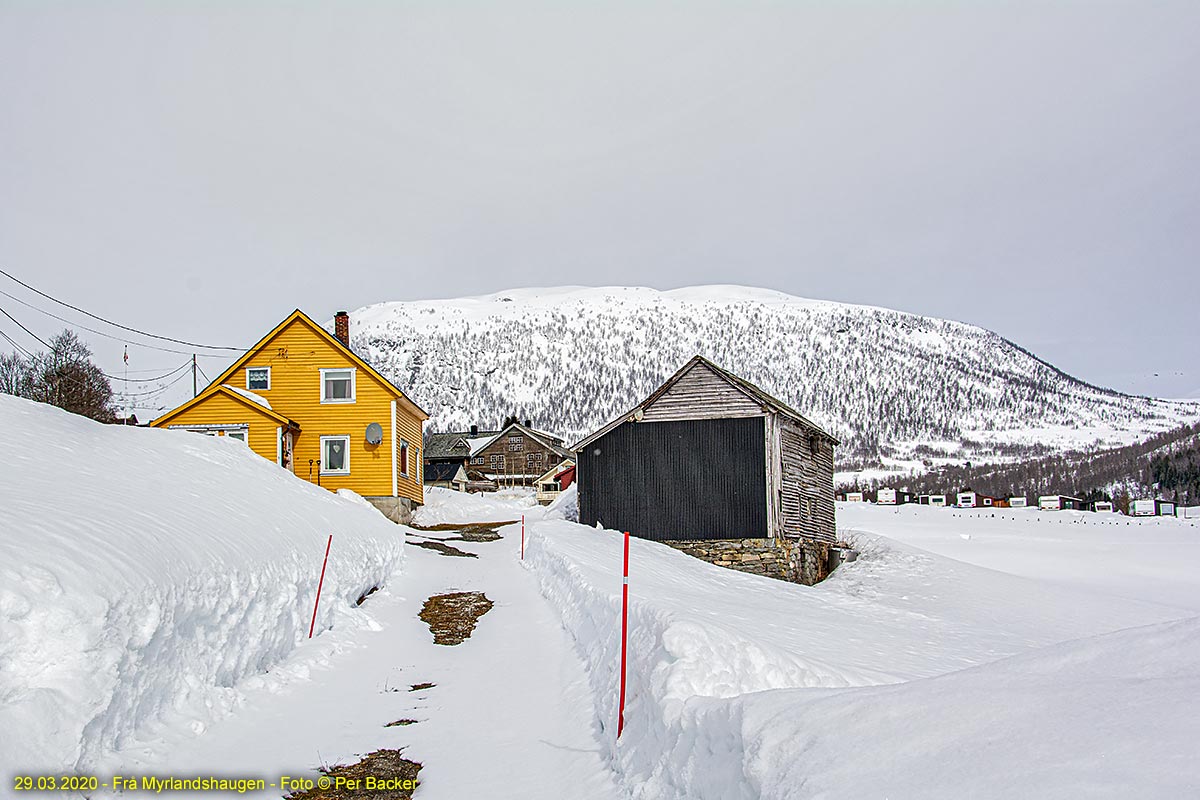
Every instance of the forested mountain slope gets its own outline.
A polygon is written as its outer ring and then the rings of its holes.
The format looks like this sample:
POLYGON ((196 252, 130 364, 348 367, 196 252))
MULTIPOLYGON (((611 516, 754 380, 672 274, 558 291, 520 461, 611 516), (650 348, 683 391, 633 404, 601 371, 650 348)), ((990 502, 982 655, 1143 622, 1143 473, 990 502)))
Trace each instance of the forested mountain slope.
POLYGON ((351 313, 352 345, 433 414, 431 430, 495 425, 509 413, 532 419, 535 425, 575 440, 636 404, 693 355, 700 353, 794 405, 841 439, 838 455, 841 471, 884 463, 908 470, 950 462, 1004 460, 1095 446, 1121 445, 1200 419, 1200 402, 1133 397, 1090 385, 1064 373, 995 333, 967 324, 878 308, 804 299, 773 291, 734 286, 708 286, 665 291, 642 288, 568 288, 512 290, 482 297, 374 304, 351 313))

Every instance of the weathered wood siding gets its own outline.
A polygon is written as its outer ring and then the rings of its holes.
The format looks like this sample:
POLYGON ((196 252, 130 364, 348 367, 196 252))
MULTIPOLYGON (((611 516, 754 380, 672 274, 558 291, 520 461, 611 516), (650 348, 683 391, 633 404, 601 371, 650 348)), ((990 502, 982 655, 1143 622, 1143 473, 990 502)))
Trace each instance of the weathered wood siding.
POLYGON ((494 476, 502 484, 509 482, 524 485, 532 485, 534 480, 548 469, 558 464, 564 457, 533 437, 515 430, 505 432, 471 459, 469 468, 494 476))
POLYGON ((783 521, 782 530, 786 536, 800 536, 828 542, 836 541, 835 508, 833 494, 833 448, 827 439, 814 433, 790 419, 780 418, 783 469, 781 499, 783 521))
POLYGON ((577 456, 577 478, 579 486, 580 522, 589 526, 598 523, 613 530, 627 530, 640 537, 657 540, 697 540, 763 538, 767 536, 764 419, 747 418, 624 423, 586 446, 577 456))
POLYGON ((690 419, 736 418, 762 416, 765 410, 754 400, 702 364, 696 364, 665 393, 644 409, 643 421, 651 422, 690 419))

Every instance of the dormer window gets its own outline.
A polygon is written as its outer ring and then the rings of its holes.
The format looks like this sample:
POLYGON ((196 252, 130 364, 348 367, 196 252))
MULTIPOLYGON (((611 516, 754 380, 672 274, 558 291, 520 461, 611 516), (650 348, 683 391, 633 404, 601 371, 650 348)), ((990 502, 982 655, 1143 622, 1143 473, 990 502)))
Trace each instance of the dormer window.
POLYGON ((321 369, 321 403, 355 403, 355 368, 348 369, 321 369))
POLYGON ((246 369, 246 389, 253 391, 265 391, 270 390, 271 376, 271 372, 270 367, 250 367, 246 369))

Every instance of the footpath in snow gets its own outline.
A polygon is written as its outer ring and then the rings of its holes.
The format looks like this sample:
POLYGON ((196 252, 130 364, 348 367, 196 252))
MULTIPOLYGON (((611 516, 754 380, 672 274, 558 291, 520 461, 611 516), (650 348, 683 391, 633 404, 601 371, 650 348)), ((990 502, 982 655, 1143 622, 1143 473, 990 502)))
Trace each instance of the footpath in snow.
MULTIPOLYGON (((587 669, 553 609, 519 559, 520 524, 501 528, 502 540, 478 542, 455 541, 453 530, 410 531, 404 576, 363 604, 375 630, 326 633, 340 653, 279 692, 267 687, 247 691, 240 710, 197 737, 182 729, 169 734, 153 749, 122 753, 124 770, 149 771, 167 763, 180 770, 212 770, 216 764, 228 773, 253 775, 301 775, 316 778, 316 766, 354 762, 378 748, 404 749, 404 757, 422 763, 418 798, 607 798, 623 796, 602 756, 587 669), (483 592, 494 604, 464 643, 453 646, 435 645, 429 627, 417 617, 427 597, 450 592, 483 592), (478 557, 448 556, 411 544, 432 539, 478 557), (413 724, 384 727, 398 720, 415 720, 413 724), (410 687, 428 683, 434 687, 414 692, 410 687)), ((417 520, 433 525, 460 520, 500 522, 543 513, 541 508, 463 498, 463 509, 433 502, 417 520)))

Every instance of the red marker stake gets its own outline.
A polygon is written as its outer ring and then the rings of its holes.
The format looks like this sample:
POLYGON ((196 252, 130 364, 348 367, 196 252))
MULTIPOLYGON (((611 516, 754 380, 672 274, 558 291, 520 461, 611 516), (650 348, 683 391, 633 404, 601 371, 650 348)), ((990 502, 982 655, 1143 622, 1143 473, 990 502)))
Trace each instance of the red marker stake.
POLYGON ((316 597, 312 619, 310 626, 309 639, 313 638, 313 634, 315 627, 315 623, 320 596, 323 585, 323 580, 325 573, 329 554, 332 540, 332 534, 330 534, 328 540, 316 597))
POLYGON ((621 650, 620 671, 619 706, 617 739, 623 731, 625 698, 626 692, 627 628, 628 602, 629 550, 629 534, 627 530, 624 534, 624 553, 622 605, 621 650))
POLYGON ((525 540, 525 517, 523 514, 521 517, 521 560, 525 559, 524 558, 525 540))

